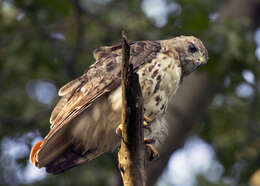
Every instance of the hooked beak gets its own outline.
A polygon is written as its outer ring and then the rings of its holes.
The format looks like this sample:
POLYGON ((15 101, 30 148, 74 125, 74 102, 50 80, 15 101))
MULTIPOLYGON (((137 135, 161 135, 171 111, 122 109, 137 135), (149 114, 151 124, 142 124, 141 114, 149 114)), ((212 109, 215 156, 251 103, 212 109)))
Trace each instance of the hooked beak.
POLYGON ((203 65, 207 63, 207 59, 206 61, 205 57, 200 57, 198 61, 202 64, 203 64, 203 65))
POLYGON ((207 59, 206 61, 205 57, 200 57, 198 60, 197 65, 195 66, 199 67, 205 65, 207 63, 207 59))

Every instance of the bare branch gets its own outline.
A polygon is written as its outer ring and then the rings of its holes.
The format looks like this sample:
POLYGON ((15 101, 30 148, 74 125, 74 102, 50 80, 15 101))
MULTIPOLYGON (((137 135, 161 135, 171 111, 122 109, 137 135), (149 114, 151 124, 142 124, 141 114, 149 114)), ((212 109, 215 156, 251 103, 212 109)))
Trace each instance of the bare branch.
POLYGON ((144 144, 143 117, 143 99, 139 82, 138 75, 133 70, 133 66, 129 62, 130 51, 130 47, 127 42, 127 38, 125 34, 126 33, 122 33, 122 74, 121 72, 122 80, 121 84, 122 88, 122 137, 120 150, 118 153, 119 167, 123 181, 125 186, 145 186, 145 148, 144 144))

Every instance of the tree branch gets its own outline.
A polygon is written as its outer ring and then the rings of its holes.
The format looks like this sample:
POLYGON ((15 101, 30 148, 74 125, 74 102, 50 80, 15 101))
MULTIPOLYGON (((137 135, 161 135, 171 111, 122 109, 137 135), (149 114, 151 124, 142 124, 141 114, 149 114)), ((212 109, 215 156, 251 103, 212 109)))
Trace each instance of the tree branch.
POLYGON ((133 66, 129 63, 130 51, 130 47, 127 42, 127 38, 125 33, 123 31, 122 36, 122 74, 121 72, 122 80, 121 84, 122 88, 122 127, 121 129, 122 133, 122 137, 120 150, 118 153, 119 168, 121 173, 122 179, 125 186, 145 186, 145 152, 143 126, 143 100, 141 90, 139 83, 138 75, 133 70, 133 66))

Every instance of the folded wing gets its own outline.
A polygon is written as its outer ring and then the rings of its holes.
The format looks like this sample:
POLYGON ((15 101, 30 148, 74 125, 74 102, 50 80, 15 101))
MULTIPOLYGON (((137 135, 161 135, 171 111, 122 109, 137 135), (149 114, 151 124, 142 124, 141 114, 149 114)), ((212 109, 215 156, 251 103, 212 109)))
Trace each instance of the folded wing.
MULTIPOLYGON (((49 169, 49 172, 56 173, 66 170, 83 162, 88 158, 84 157, 80 162, 80 156, 74 149, 70 141, 67 128, 70 122, 71 121, 92 105, 105 94, 111 92, 120 85, 121 81, 121 45, 116 45, 109 47, 100 47, 94 51, 94 57, 97 61, 92 65, 91 65, 88 71, 78 78, 68 83, 59 90, 59 95, 62 97, 54 109, 50 117, 51 129, 45 138, 32 149, 30 161, 38 167, 43 167, 48 165, 49 169)), ((136 70, 141 66, 155 58, 161 47, 159 42, 151 41, 140 41, 131 43, 130 60, 136 70)), ((98 152, 95 156, 99 155, 98 152)))

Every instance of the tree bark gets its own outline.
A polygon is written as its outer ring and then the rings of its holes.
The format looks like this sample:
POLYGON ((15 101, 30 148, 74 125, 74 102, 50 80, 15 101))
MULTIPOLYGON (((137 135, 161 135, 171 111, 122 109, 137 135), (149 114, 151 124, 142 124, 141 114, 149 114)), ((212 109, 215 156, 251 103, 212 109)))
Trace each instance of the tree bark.
POLYGON ((138 75, 133 70, 133 66, 129 63, 130 51, 130 47, 127 42, 127 38, 125 34, 126 33, 122 33, 122 72, 121 70, 122 82, 121 84, 122 88, 122 125, 121 131, 122 137, 120 150, 118 153, 119 168, 121 173, 122 179, 125 186, 144 186, 146 181, 145 170, 145 147, 144 142, 143 119, 143 100, 141 90, 139 83, 138 75))

